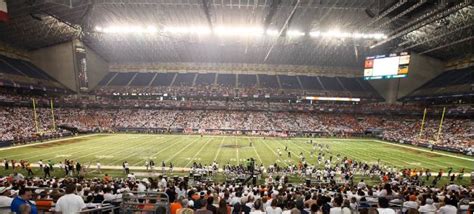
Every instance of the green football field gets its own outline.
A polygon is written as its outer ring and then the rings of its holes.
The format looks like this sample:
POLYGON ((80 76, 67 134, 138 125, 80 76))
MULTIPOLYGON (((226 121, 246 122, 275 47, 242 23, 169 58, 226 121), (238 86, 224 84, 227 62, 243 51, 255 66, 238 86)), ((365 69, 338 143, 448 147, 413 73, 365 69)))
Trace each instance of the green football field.
POLYGON ((305 138, 295 138, 289 139, 234 136, 206 136, 202 137, 195 135, 164 135, 130 134, 105 134, 99 135, 84 136, 31 145, 0 150, 0 159, 28 160, 34 163, 41 159, 44 161, 51 160, 55 162, 70 159, 94 166, 99 161, 103 167, 112 166, 120 167, 123 161, 127 161, 132 166, 144 166, 145 159, 153 159, 158 167, 164 160, 168 166, 170 161, 177 167, 191 168, 193 161, 208 164, 216 161, 222 166, 227 163, 234 164, 244 163, 247 158, 253 157, 257 163, 262 163, 266 166, 273 163, 284 166, 298 163, 300 153, 302 152, 311 166, 317 164, 317 151, 315 157, 310 158, 311 145, 307 143, 310 139, 317 143, 329 145, 329 151, 334 157, 338 154, 357 160, 375 163, 380 160, 382 164, 400 169, 404 167, 422 169, 429 168, 436 171, 440 169, 445 170, 449 167, 453 167, 455 172, 459 172, 460 168, 465 168, 467 173, 474 170, 474 158, 457 154, 436 151, 432 152, 422 148, 386 143, 378 140, 362 139, 305 138), (284 150, 286 146, 292 154, 290 159, 284 150), (283 152, 281 158, 277 153, 278 148, 283 152), (251 141, 254 146, 249 146, 251 141))

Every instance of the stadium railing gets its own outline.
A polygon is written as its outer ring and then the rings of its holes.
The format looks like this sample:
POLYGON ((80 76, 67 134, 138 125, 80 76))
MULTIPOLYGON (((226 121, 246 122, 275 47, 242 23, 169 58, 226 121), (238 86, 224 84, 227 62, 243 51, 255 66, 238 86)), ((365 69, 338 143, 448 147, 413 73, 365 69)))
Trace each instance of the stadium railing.
POLYGON ((138 212, 155 213, 161 213, 163 214, 170 213, 170 203, 169 198, 167 194, 163 192, 157 192, 151 191, 141 192, 133 191, 128 194, 122 194, 122 202, 120 206, 120 213, 134 213, 138 212))

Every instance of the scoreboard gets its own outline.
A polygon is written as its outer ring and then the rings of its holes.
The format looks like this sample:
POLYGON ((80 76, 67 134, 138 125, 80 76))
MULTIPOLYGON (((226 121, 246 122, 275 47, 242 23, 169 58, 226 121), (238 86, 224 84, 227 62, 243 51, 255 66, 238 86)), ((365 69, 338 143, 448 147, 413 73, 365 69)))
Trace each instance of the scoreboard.
POLYGON ((364 80, 384 79, 399 78, 407 77, 408 71, 409 73, 410 56, 407 52, 397 54, 381 55, 366 57, 364 64, 364 80))

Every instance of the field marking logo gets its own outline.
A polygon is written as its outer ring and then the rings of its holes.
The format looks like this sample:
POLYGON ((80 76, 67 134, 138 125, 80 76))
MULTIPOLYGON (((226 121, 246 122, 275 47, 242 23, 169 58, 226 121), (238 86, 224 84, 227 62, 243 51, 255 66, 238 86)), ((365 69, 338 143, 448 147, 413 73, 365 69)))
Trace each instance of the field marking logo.
POLYGON ((97 155, 94 157, 101 159, 111 159, 115 157, 112 155, 97 155))
POLYGON ((155 156, 151 156, 149 157, 142 157, 139 159, 145 160, 149 160, 158 158, 155 156))
POLYGON ((61 157, 71 157, 71 155, 59 154, 61 155, 57 155, 55 156, 56 158, 61 157))
POLYGON ((188 158, 190 157, 184 159, 189 160, 196 160, 200 161, 202 159, 200 158, 188 158))
POLYGON ((421 163, 419 162, 404 162, 407 164, 412 165, 421 166, 421 163))

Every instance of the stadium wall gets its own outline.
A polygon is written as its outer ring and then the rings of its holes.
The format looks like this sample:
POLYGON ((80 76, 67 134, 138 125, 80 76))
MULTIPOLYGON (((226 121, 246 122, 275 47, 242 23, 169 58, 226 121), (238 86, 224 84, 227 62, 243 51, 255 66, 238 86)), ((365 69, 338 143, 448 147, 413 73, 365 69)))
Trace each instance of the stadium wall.
POLYGON ((108 73, 109 67, 109 66, 108 62, 99 55, 93 50, 87 46, 85 44, 84 46, 86 49, 86 55, 88 70, 89 87, 89 91, 94 89, 98 84, 103 77, 108 73))
POLYGON ((69 89, 77 92, 76 83, 74 74, 73 53, 73 44, 71 41, 60 44, 35 50, 30 52, 31 59, 33 63, 37 66, 42 69, 69 89))
POLYGON ((105 75, 108 71, 108 63, 100 56, 96 52, 84 45, 80 41, 76 40, 32 51, 30 54, 33 63, 45 71, 54 78, 63 84, 69 89, 78 92, 78 83, 75 68, 74 50, 76 46, 82 46, 86 48, 87 71, 89 86, 89 90, 92 90, 105 75))
POLYGON ((396 103, 398 99, 407 95, 425 83, 429 81, 444 71, 444 63, 441 61, 430 57, 424 56, 417 54, 411 54, 411 61, 409 69, 408 77, 404 78, 397 79, 381 80, 370 80, 369 82, 377 91, 380 95, 384 97, 387 103, 396 103))

